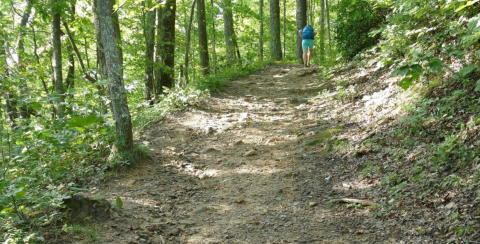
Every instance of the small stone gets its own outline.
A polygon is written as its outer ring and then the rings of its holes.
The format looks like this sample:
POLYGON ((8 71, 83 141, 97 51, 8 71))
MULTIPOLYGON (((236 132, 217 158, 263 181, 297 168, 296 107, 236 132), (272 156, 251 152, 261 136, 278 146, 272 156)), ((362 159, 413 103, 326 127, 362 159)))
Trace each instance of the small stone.
POLYGON ((201 151, 202 154, 215 153, 219 151, 213 148, 208 148, 201 151))
POLYGON ((252 156, 257 155, 256 151, 255 150, 251 150, 247 152, 243 155, 245 156, 249 157, 247 156, 252 156))
POLYGON ((244 142, 241 140, 235 142, 234 141, 233 146, 239 146, 244 145, 244 142))
POLYGON ((140 242, 145 243, 147 242, 147 240, 142 238, 141 240, 140 238, 140 242))
POLYGON ((208 207, 205 205, 201 205, 201 206, 191 212, 192 215, 194 215, 204 212, 208 210, 208 207))
POLYGON ((309 206, 312 207, 316 206, 317 205, 319 204, 316 202, 309 202, 309 206))

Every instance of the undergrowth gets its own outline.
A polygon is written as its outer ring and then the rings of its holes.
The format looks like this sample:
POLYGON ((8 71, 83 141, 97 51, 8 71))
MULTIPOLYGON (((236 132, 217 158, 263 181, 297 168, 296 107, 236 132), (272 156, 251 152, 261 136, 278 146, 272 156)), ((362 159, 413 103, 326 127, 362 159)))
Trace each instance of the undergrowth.
MULTIPOLYGON (((62 210, 66 207, 64 201, 77 192, 87 192, 93 190, 86 188, 86 183, 104 180, 114 169, 127 166, 142 158, 149 152, 142 145, 135 145, 133 153, 127 157, 123 155, 112 155, 115 130, 113 118, 110 113, 100 113, 101 108, 95 106, 94 98, 92 101, 78 101, 69 117, 62 120, 49 120, 48 116, 34 117, 12 129, 2 120, 0 135, 1 170, 0 193, 0 240, 4 243, 35 243, 45 241, 39 230, 49 226, 61 227, 66 220, 62 210)), ((172 111, 198 105, 209 96, 210 91, 217 91, 230 80, 244 76, 265 67, 268 61, 247 66, 221 70, 218 74, 200 78, 195 82, 179 88, 169 90, 159 98, 159 102, 151 107, 141 103, 132 106, 131 112, 135 131, 138 132, 144 129, 150 122, 158 120, 172 111)), ((64 231, 71 233, 84 233, 93 241, 96 235, 75 224, 63 226, 64 231)))

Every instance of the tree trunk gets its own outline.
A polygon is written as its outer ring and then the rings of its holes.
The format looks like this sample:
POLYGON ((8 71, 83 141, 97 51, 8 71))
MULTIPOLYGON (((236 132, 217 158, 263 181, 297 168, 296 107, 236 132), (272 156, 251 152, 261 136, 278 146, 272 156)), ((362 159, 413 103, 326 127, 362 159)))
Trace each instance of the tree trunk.
POLYGON ((320 41, 320 62, 321 64, 325 63, 325 0, 320 0, 320 25, 319 23, 320 29, 319 37, 320 41))
POLYGON ((325 0, 320 0, 320 26, 319 40, 320 42, 320 56, 319 54, 321 64, 323 64, 325 61, 325 0))
POLYGON ((146 45, 145 56, 145 74, 144 79, 145 87, 144 96, 144 100, 151 103, 154 91, 154 76, 153 78, 154 73, 153 69, 154 61, 155 36, 155 9, 151 9, 154 5, 153 0, 147 0, 146 3, 146 7, 148 10, 146 14, 144 32, 145 41, 146 45))
MULTIPOLYGON (((26 0, 26 6, 20 22, 19 28, 20 30, 17 48, 18 60, 18 64, 19 72, 21 73, 25 72, 26 65, 24 59, 25 53, 24 40, 26 33, 26 28, 28 21, 30 17, 33 4, 33 0, 26 0)), ((22 102, 28 98, 21 98, 29 95, 28 87, 25 79, 21 79, 19 84, 21 97, 19 100, 20 102, 20 115, 24 118, 28 118, 31 113, 28 108, 27 103, 22 102)), ((11 95, 9 98, 14 99, 15 96, 11 95)), ((16 106, 17 101, 13 102, 16 106)))
POLYGON ((223 8, 224 25, 225 39, 226 50, 227 64, 230 65, 236 63, 236 52, 235 54, 236 46, 236 39, 234 29, 233 17, 231 0, 222 0, 223 4, 222 8, 223 8))
POLYGON ((158 7, 156 9, 156 23, 155 50, 155 54, 154 75, 154 93, 157 94, 161 94, 161 53, 160 55, 161 47, 161 36, 162 14, 162 8, 158 7))
POLYGON ((197 10, 198 30, 199 52, 201 70, 203 74, 204 75, 210 74, 209 73, 209 68, 210 70, 209 64, 208 43, 208 39, 206 25, 205 2, 205 0, 197 0, 197 10))
POLYGON ((161 49, 160 51, 162 63, 161 72, 161 82, 159 92, 163 92, 162 87, 172 88, 174 81, 174 72, 175 50, 175 27, 176 5, 176 0, 166 0, 165 6, 163 10, 162 16, 161 41, 161 49))
MULTIPOLYGON (((70 45, 67 46, 68 56, 68 66, 69 64, 67 75, 65 80, 67 89, 70 89, 75 87, 75 54, 74 50, 73 45, 75 45, 73 41, 73 35, 71 34, 68 36, 71 41, 70 45)), ((75 4, 72 3, 71 8, 72 12, 71 21, 75 21, 75 4)), ((69 32, 68 26, 65 26, 66 31, 69 32)))
POLYGON ((280 36, 280 9, 279 0, 270 0, 270 33, 271 37, 270 40, 270 44, 271 58, 274 60, 278 60, 277 61, 282 59, 281 41, 280 36))
MULTIPOLYGON (((119 21, 119 17, 117 11, 114 11, 113 6, 115 6, 116 2, 116 0, 110 0, 111 17, 112 17, 114 31, 116 43, 117 43, 118 52, 119 52, 120 63, 123 67, 123 52, 120 27, 119 21)), ((122 71, 122 77, 123 75, 123 69, 122 71)))
POLYGON ((100 26, 100 19, 98 9, 98 5, 97 0, 93 0, 92 9, 92 10, 94 17, 94 24, 97 43, 96 41, 97 57, 97 64, 100 71, 100 73, 101 79, 105 80, 108 79, 108 73, 106 69, 105 53, 104 50, 103 43, 101 42, 102 38, 100 26))
MULTIPOLYGON (((296 26, 297 32, 305 27, 307 23, 307 9, 306 0, 296 0, 296 26)), ((303 62, 302 38, 298 35, 296 35, 296 58, 297 62, 303 62)))
POLYGON ((184 74, 185 76, 185 80, 188 84, 189 80, 188 74, 189 68, 189 54, 190 44, 191 30, 193 19, 196 1, 197 0, 193 0, 190 13, 190 16, 187 29, 186 38, 185 60, 185 70, 184 74))
POLYGON ((333 60, 332 55, 332 45, 330 29, 330 20, 329 9, 329 5, 328 0, 325 0, 325 8, 326 14, 327 28, 329 49, 329 59, 332 60, 333 60))
POLYGON ((286 56, 286 0, 284 0, 283 3, 283 58, 287 57, 286 56))
MULTIPOLYGON (((18 117, 18 112, 16 106, 16 100, 12 96, 10 89, 8 84, 2 84, 5 85, 1 87, 0 94, 5 97, 6 111, 8 116, 11 122, 11 128, 16 127, 16 123, 15 121, 18 117)), ((7 53, 5 43, 5 37, 3 33, 0 36, 0 68, 3 69, 0 74, 0 79, 4 79, 6 80, 9 75, 9 71, 7 61, 7 53)), ((2 14, 0 11, 0 17, 2 14)))
POLYGON ((122 64, 121 64, 119 51, 115 37, 113 24, 112 21, 110 0, 98 0, 98 8, 100 20, 101 40, 96 40, 102 42, 104 47, 106 64, 108 74, 111 105, 116 127, 116 137, 115 146, 120 154, 130 154, 133 150, 133 141, 132 126, 124 84, 122 73, 122 64))
POLYGON ((212 12, 211 10, 212 24, 213 34, 212 38, 212 42, 213 48, 212 46, 213 52, 213 63, 214 74, 216 74, 217 59, 216 48, 216 37, 215 33, 216 33, 215 21, 214 10, 213 12, 214 7, 213 0, 211 0, 211 4, 212 12))
POLYGON ((62 72, 62 61, 61 38, 62 32, 60 28, 61 21, 60 14, 61 10, 57 0, 52 0, 53 5, 51 11, 53 17, 52 26, 52 40, 53 46, 54 64, 53 68, 54 68, 55 92, 58 97, 56 101, 57 107, 56 105, 57 113, 56 111, 57 118, 64 118, 65 109, 64 100, 65 102, 62 72))
POLYGON ((263 41, 264 37, 264 29, 263 25, 264 25, 263 21, 264 19, 263 14, 263 10, 264 0, 259 0, 259 14, 260 18, 259 35, 259 51, 260 59, 263 60, 264 54, 264 45, 263 41))

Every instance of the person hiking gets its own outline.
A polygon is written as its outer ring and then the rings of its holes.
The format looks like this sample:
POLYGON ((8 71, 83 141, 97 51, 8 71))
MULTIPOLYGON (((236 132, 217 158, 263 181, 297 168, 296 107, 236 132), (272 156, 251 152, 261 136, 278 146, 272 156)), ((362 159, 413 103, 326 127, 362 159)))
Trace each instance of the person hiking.
POLYGON ((314 38, 317 34, 317 33, 313 28, 311 25, 306 25, 303 29, 298 31, 298 35, 303 38, 302 39, 302 43, 303 55, 304 67, 309 67, 310 65, 310 61, 312 57, 313 54, 314 38))

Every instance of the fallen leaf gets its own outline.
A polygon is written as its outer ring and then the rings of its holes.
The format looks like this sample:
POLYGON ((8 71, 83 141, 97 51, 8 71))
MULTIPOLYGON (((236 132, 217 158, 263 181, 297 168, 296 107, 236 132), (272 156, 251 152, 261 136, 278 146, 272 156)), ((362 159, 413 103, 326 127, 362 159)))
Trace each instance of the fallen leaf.
POLYGON ((235 203, 240 204, 244 204, 248 203, 244 200, 238 200, 236 201, 235 202, 235 203))

